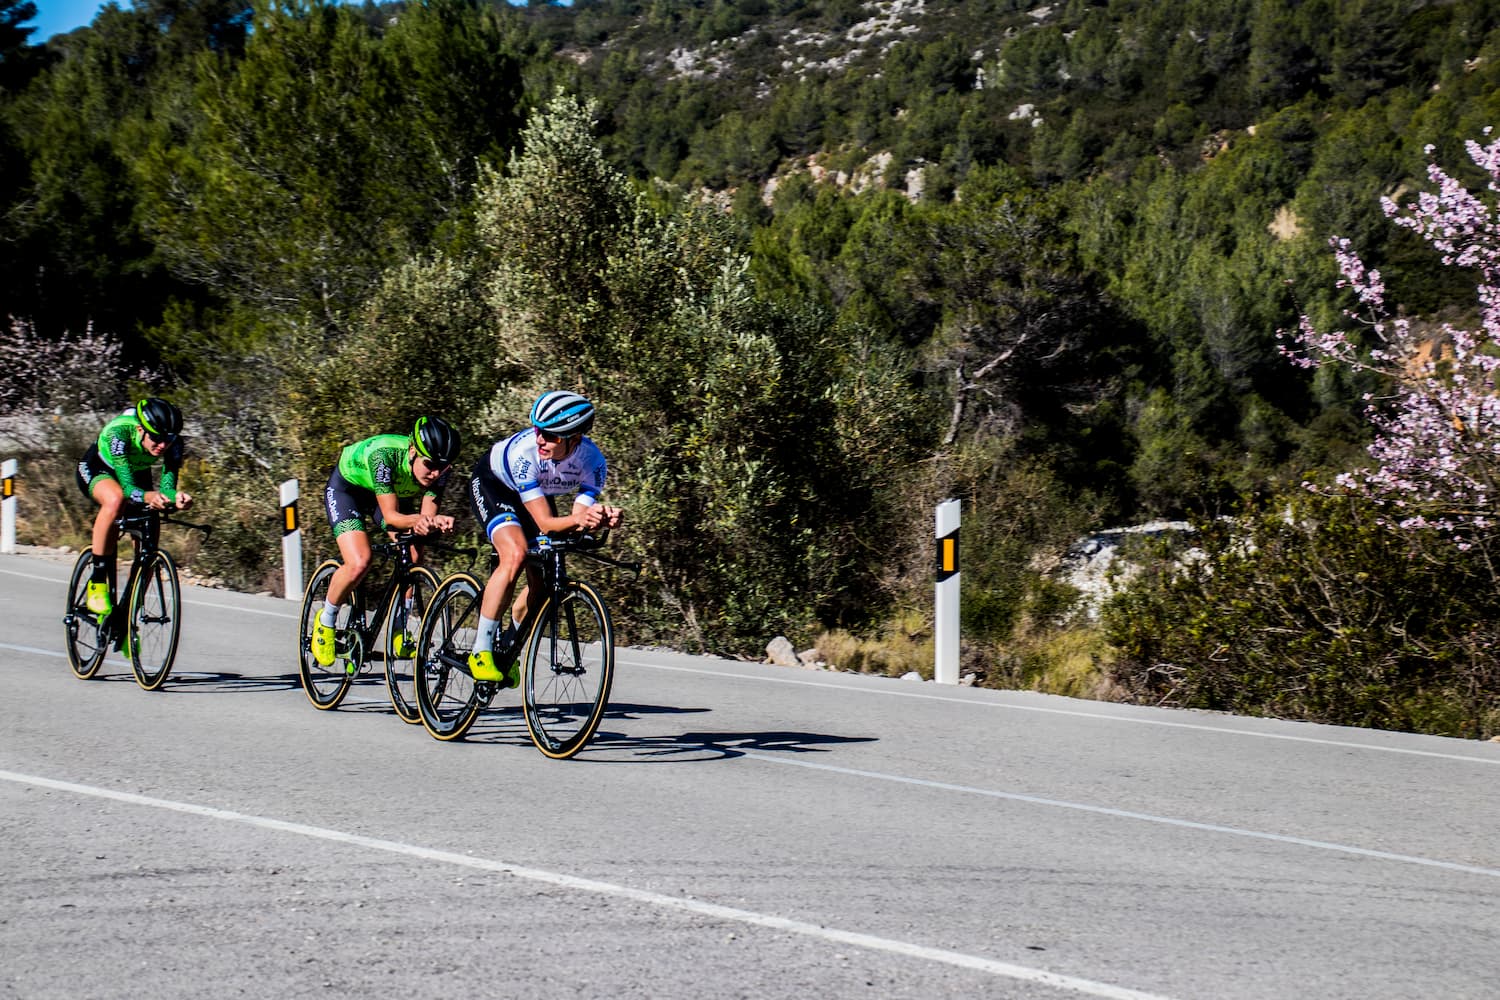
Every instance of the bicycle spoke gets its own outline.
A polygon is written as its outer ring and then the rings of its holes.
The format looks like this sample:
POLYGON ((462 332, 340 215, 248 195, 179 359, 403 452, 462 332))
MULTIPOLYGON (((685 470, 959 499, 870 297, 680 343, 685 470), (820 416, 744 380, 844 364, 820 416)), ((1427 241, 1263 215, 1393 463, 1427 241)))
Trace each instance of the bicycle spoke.
POLYGON ((415 680, 418 710, 423 724, 435 738, 446 741, 462 738, 488 699, 487 691, 475 683, 467 669, 467 655, 472 646, 478 623, 481 588, 477 580, 466 574, 456 574, 446 579, 438 588, 422 624, 415 680))
MULTIPOLYGON (((328 586, 339 564, 329 559, 318 567, 306 589, 302 606, 299 634, 299 671, 304 691, 314 706, 322 710, 335 709, 346 696, 363 656, 363 649, 353 629, 341 629, 339 651, 331 664, 320 664, 313 654, 311 645, 314 625, 326 601, 328 586)), ((358 608, 354 608, 354 617, 358 620, 358 608)), ((344 609, 342 613, 348 615, 350 610, 344 609)), ((351 597, 358 598, 357 592, 351 597)))
POLYGON ((415 667, 423 620, 433 600, 439 582, 430 570, 418 566, 410 569, 405 585, 394 589, 387 618, 389 622, 385 646, 385 659, 387 688, 394 710, 403 721, 415 724, 421 721, 416 689, 415 667))
POLYGON ((69 600, 63 619, 67 652, 70 665, 76 676, 83 679, 91 678, 96 674, 104 659, 110 642, 110 633, 86 607, 86 590, 92 571, 92 554, 86 549, 76 562, 69 587, 69 600))
POLYGON ((592 738, 606 707, 613 674, 614 652, 612 631, 605 606, 590 586, 573 580, 559 598, 543 608, 527 645, 525 687, 526 720, 534 743, 545 755, 560 758, 573 756, 592 738))
POLYGON ((177 617, 180 606, 180 597, 177 573, 170 557, 164 552, 156 552, 142 568, 131 596, 131 606, 127 624, 128 650, 136 680, 145 690, 156 690, 166 681, 175 657, 180 628, 177 617))

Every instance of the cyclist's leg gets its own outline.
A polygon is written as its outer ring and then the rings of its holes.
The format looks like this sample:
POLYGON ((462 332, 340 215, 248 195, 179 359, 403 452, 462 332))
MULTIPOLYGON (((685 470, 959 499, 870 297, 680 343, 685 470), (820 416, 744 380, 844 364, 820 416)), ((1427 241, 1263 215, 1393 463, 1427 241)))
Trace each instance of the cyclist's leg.
POLYGON ((480 605, 480 613, 469 663, 471 672, 476 679, 499 682, 504 687, 515 686, 518 679, 509 650, 512 644, 512 628, 500 628, 500 620, 505 611, 507 600, 524 565, 526 550, 526 535, 518 522, 510 521, 495 525, 489 536, 497 555, 496 564, 485 583, 480 605), (496 655, 497 645, 500 653, 498 663, 496 655))
POLYGON ((525 562, 528 539, 535 536, 535 526, 517 494, 485 471, 482 461, 470 482, 470 504, 476 520, 496 553, 496 563, 484 585, 475 637, 469 661, 470 672, 476 679, 500 682, 504 686, 514 686, 519 679, 512 657, 506 654, 513 638, 513 628, 500 629, 500 619, 525 562), (500 664, 496 662, 497 631, 503 648, 500 664))
POLYGON ((340 553, 341 565, 329 585, 327 602, 335 608, 348 602, 350 594, 369 569, 373 559, 373 552, 369 536, 365 530, 348 530, 336 535, 335 540, 340 553))
POLYGON ((348 602, 350 594, 369 569, 373 556, 369 534, 376 524, 376 506, 374 494, 369 490, 355 485, 346 480, 335 467, 330 473, 324 494, 325 513, 340 552, 341 566, 328 585, 327 600, 334 608, 348 602))
POLYGON ((541 570, 529 562, 525 564, 526 580, 512 602, 510 630, 517 643, 522 638, 517 634, 521 625, 525 622, 530 609, 530 598, 532 594, 545 595, 545 586, 541 570))
POLYGON ((113 605, 113 587, 116 569, 119 530, 117 522, 125 507, 125 496, 120 483, 110 475, 99 475, 94 478, 89 490, 90 496, 99 506, 92 532, 91 552, 93 557, 88 593, 88 607, 91 612, 102 615, 110 613, 113 605))

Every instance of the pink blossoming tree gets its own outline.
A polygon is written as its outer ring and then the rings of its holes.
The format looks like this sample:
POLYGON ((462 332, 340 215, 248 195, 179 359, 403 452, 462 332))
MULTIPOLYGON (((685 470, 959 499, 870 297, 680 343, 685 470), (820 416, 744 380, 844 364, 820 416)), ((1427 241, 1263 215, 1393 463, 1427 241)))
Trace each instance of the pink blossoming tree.
POLYGON ((1500 527, 1500 396, 1496 390, 1496 369, 1500 367, 1500 213, 1492 202, 1500 189, 1500 138, 1485 145, 1467 142, 1468 155, 1489 175, 1488 198, 1470 191, 1432 162, 1427 172, 1436 189, 1403 206, 1383 197, 1382 208, 1395 224, 1415 231, 1439 253, 1444 266, 1472 269, 1477 278, 1478 329, 1420 327, 1390 312, 1380 272, 1367 268, 1344 238, 1331 241, 1343 277, 1338 286, 1352 291, 1357 302, 1344 315, 1370 334, 1371 340, 1346 331, 1322 332, 1304 315, 1296 332, 1283 333, 1285 354, 1302 367, 1340 366, 1377 375, 1389 391, 1365 396, 1368 416, 1377 434, 1369 449, 1373 465, 1339 476, 1338 486, 1366 496, 1391 512, 1388 522, 1407 529, 1436 528, 1466 548, 1500 527))

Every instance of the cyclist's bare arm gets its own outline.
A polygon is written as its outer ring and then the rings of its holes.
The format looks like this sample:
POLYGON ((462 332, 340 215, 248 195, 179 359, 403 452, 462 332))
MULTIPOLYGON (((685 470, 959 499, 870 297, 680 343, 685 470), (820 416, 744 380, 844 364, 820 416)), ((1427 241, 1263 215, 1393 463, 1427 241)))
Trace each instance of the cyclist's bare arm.
POLYGON ((396 530, 410 531, 420 535, 425 535, 435 531, 451 530, 452 519, 433 514, 427 513, 427 501, 432 498, 424 498, 423 509, 419 513, 409 514, 400 511, 398 499, 394 493, 377 493, 376 502, 385 525, 396 530), (439 518, 448 523, 447 529, 440 527, 439 518))
POLYGON ((433 526, 439 531, 446 533, 453 531, 454 517, 438 513, 438 501, 436 497, 424 494, 421 505, 421 514, 430 518, 433 526))
POLYGON ((544 496, 535 498, 526 502, 525 507, 535 522, 539 531, 545 534, 560 534, 576 530, 590 530, 598 526, 600 515, 596 505, 575 503, 567 516, 558 516, 554 513, 550 499, 544 496))

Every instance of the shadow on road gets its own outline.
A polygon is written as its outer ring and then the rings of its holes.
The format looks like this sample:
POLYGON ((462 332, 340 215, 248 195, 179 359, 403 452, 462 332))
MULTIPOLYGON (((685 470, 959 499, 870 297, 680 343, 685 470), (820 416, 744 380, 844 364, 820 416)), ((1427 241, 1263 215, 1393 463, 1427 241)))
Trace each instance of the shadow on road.
MULTIPOLYGON (((611 724, 655 716, 696 715, 710 713, 713 709, 611 702, 599 731, 576 759, 604 763, 686 763, 733 759, 753 752, 820 753, 839 745, 874 741, 875 737, 856 737, 783 730, 748 732, 716 732, 700 728, 674 735, 635 736, 613 729, 611 724)), ((482 713, 465 738, 470 743, 527 747, 531 744, 520 705, 497 705, 482 713)))
POLYGON ((603 762, 681 762, 731 759, 755 752, 823 753, 835 746, 856 743, 873 742, 875 738, 784 730, 769 730, 755 732, 695 730, 674 735, 634 736, 610 730, 610 720, 632 719, 655 713, 704 713, 711 709, 686 709, 612 703, 599 732, 579 758, 603 762))
MULTIPOLYGON (((784 730, 722 733, 700 728, 673 735, 631 735, 611 726, 655 716, 703 715, 714 711, 710 708, 669 706, 633 703, 610 703, 599 731, 576 759, 606 763, 683 763, 731 759, 753 753, 824 753, 839 745, 873 742, 875 738, 784 730)), ((211 694, 301 690, 299 673, 249 676, 228 672, 174 671, 160 693, 211 694)), ((530 748, 531 744, 520 703, 495 704, 480 714, 464 740, 470 743, 530 748)), ((335 710, 342 713, 396 716, 388 699, 384 674, 365 674, 355 680, 349 698, 335 710)), ((95 682, 135 683, 129 670, 96 676, 95 682)))
MULTIPOLYGON (((158 693, 215 693, 284 690, 301 690, 301 682, 298 673, 249 676, 228 672, 180 671, 174 669, 158 693)), ((99 673, 90 682, 136 684, 133 674, 127 666, 123 672, 99 673)))

